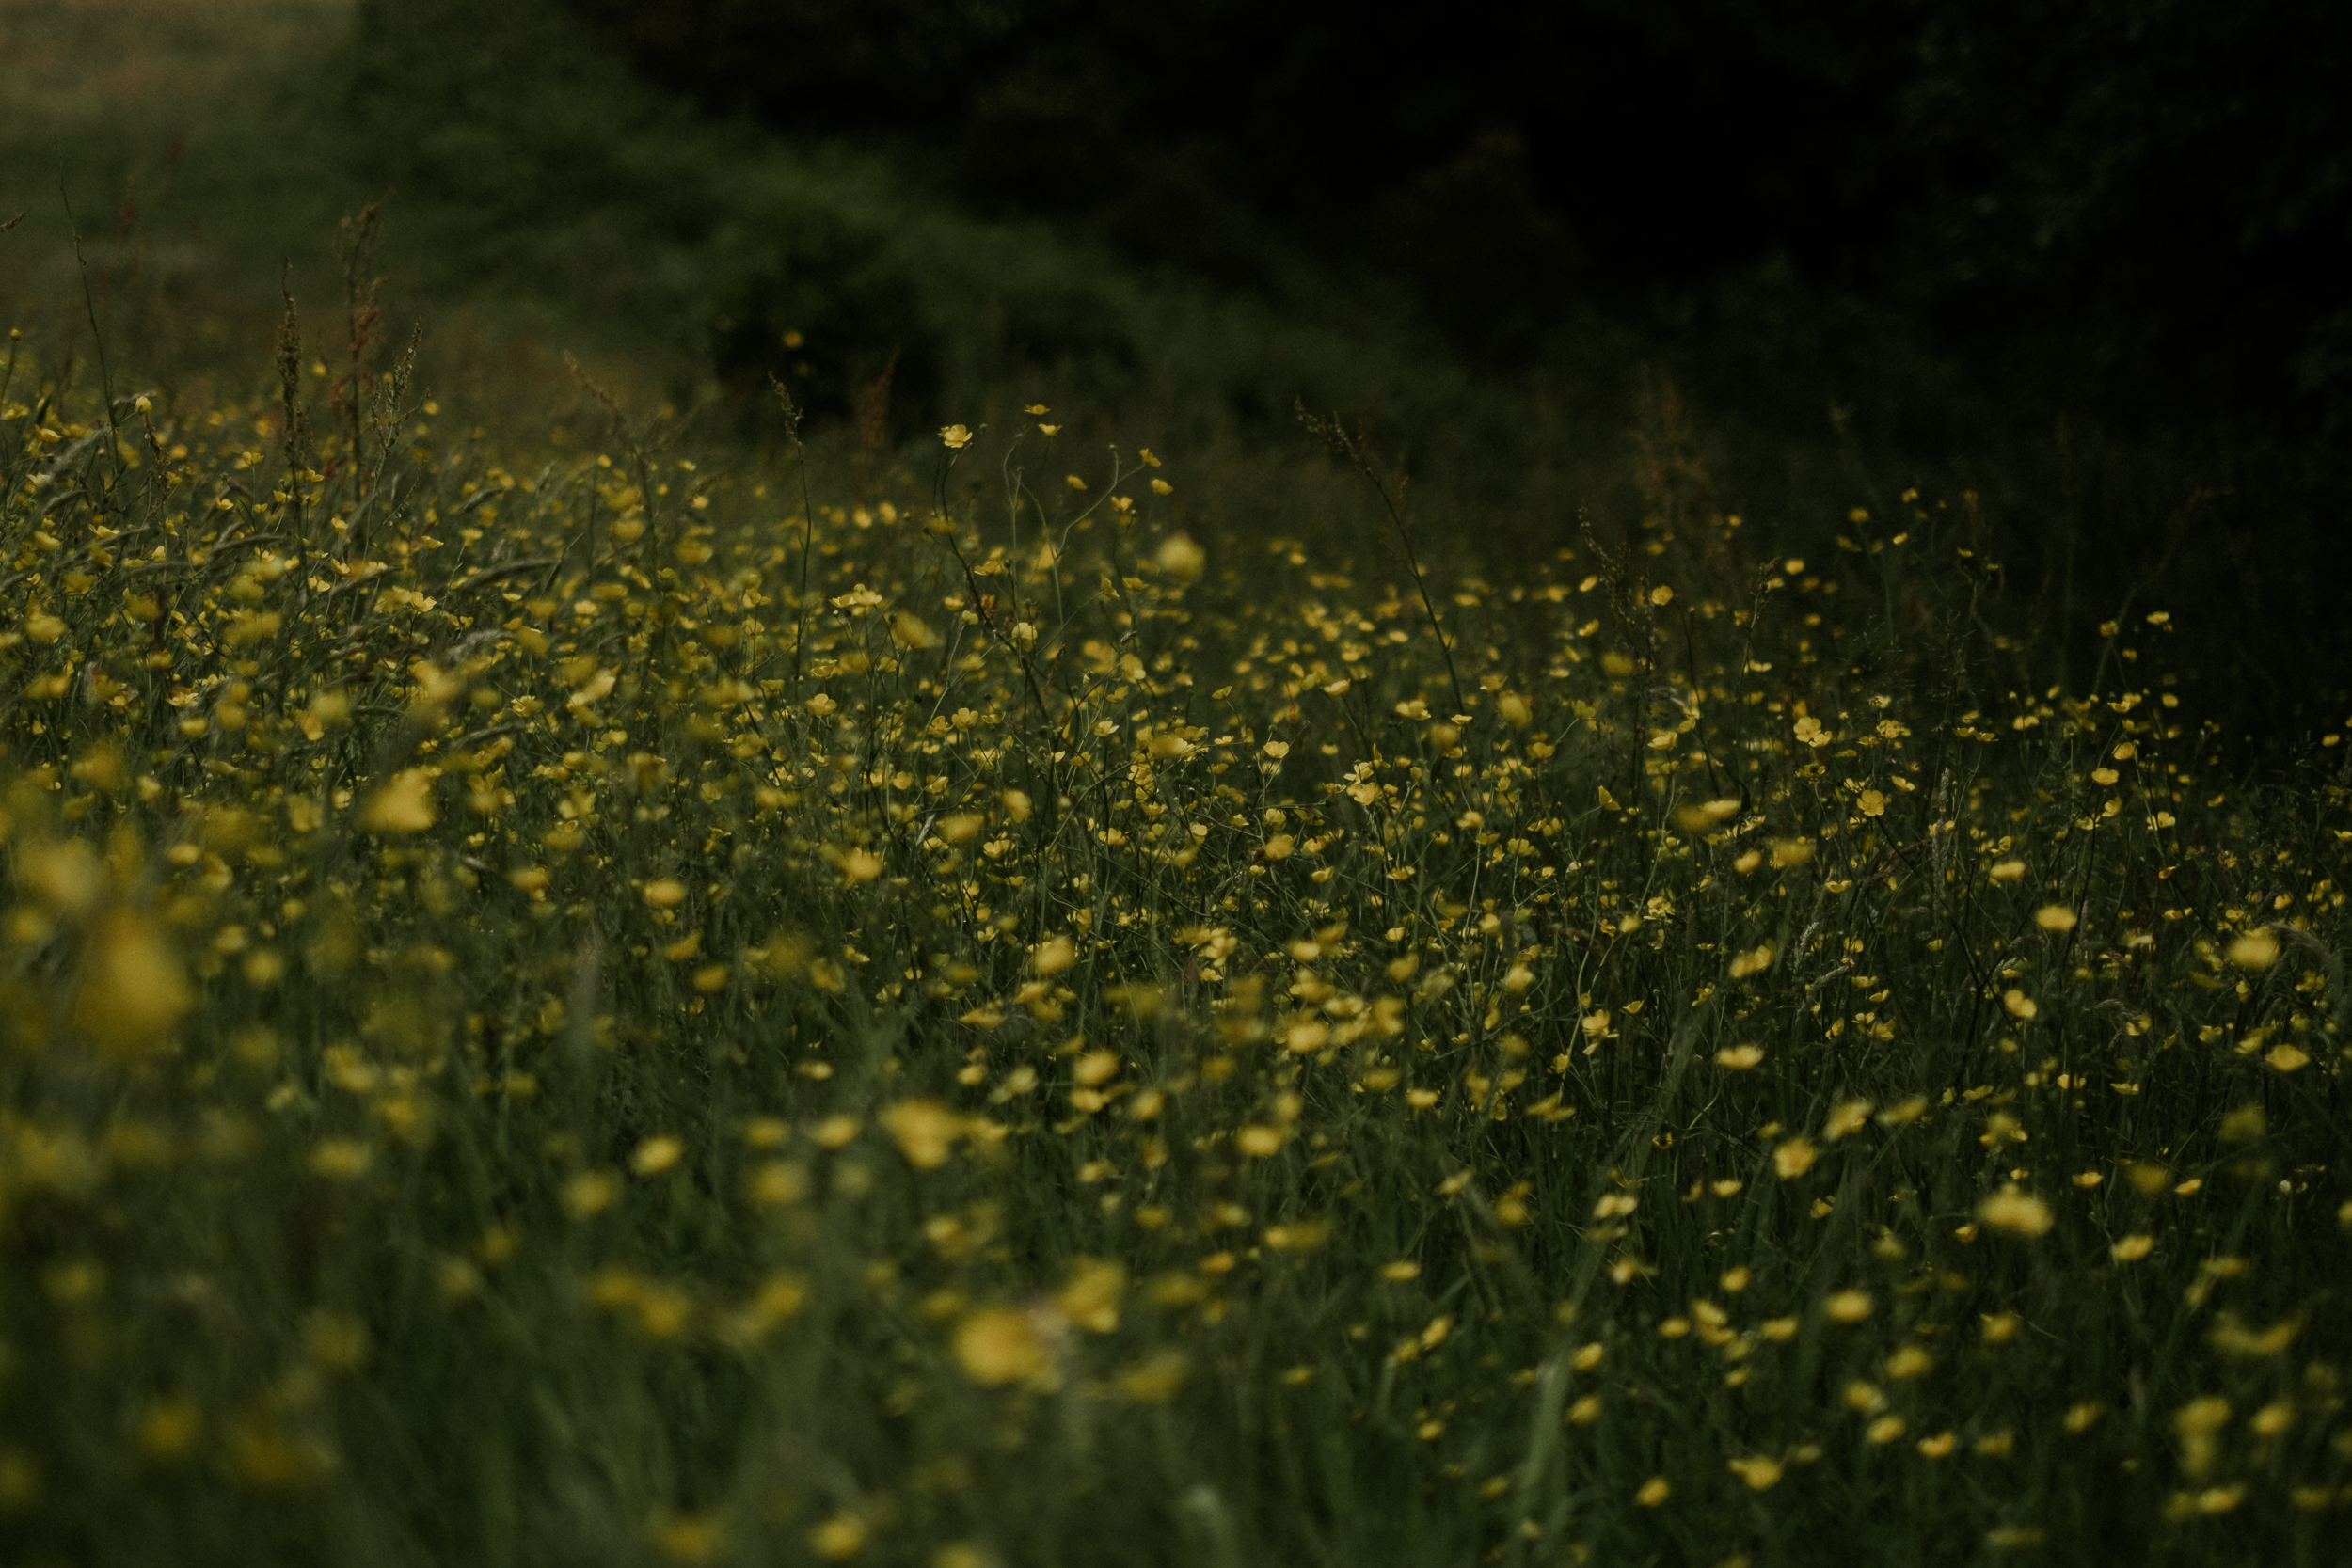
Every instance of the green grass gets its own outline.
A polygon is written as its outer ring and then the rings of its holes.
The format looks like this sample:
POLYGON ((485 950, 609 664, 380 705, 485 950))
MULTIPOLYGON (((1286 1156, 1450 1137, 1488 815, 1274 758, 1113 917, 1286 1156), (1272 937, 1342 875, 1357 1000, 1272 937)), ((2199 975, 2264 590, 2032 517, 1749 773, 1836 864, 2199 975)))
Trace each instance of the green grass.
POLYGON ((1048 413, 886 454, 745 448, 616 410, 527 440, 399 390, 383 357, 355 430, 294 355, 309 435, 289 441, 280 399, 100 406, 25 342, 1 392, 7 914, 0 1087, 0 1527, 14 1562, 901 1562, 2326 1560, 2351 1447, 2342 1422, 2344 784, 2333 745, 2268 783, 2232 777, 2167 655, 2192 605, 2109 629, 2089 678, 2056 689, 2031 665, 1958 495, 1851 509, 1840 550, 1799 562, 1708 503, 1664 433, 1625 487, 1641 500, 1504 576, 1396 525, 1350 466, 1293 465, 1295 510, 1202 509, 1186 452, 1073 445, 1048 413))
POLYGON ((0 420, 0 1556, 11 1562, 1371 1562, 2328 1560, 2352 1455, 2343 1413, 2344 731, 2309 728, 2249 772, 2219 542, 2176 502, 2190 476, 2119 454, 2058 487, 1997 442, 1976 464, 1904 460, 1867 409, 1823 440, 1789 439, 1766 403, 1689 408, 1597 327, 1580 372, 1485 385, 1319 287, 1253 300, 1135 271, 1069 233, 955 215, 881 160, 686 120, 516 7, 422 64, 328 6, 17 13, 0 158, 11 321, 0 420), (387 187, 385 319, 354 357, 335 224, 387 187), (2100 505, 2175 515, 2123 589, 2074 549, 2100 505), (1383 450, 1323 454, 1280 414, 1294 397, 1376 412, 1383 450), (730 343, 806 347, 775 366, 818 417, 795 428, 730 343), (911 349, 882 422, 847 418, 895 331, 911 349), (279 256, 293 258, 292 384, 272 384, 279 256))

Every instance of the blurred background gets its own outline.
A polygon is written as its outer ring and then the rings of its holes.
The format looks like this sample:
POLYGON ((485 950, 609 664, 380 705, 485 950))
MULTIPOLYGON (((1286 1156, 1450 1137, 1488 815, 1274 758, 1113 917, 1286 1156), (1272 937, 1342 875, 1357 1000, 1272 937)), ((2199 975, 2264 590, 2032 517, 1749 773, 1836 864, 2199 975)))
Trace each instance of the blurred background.
POLYGON ((1829 551, 1857 507, 1892 518, 1915 486, 1995 555, 2051 680, 2086 674, 2104 620, 2162 606, 2196 631, 2201 673, 2258 728, 2288 729, 2343 698, 2352 315, 2352 10, 2272 0, 1466 0, 1438 13, 1314 0, 0 0, 0 308, 59 369, 88 354, 93 314, 115 354, 180 396, 245 395, 265 377, 284 278, 331 353, 344 284, 338 220, 380 198, 387 306, 426 325, 428 379, 523 427, 574 420, 566 351, 638 407, 667 406, 729 441, 774 441, 773 373, 845 444, 909 450, 943 421, 1005 420, 1028 401, 1067 412, 1069 439, 1144 441, 1188 456, 1204 527, 1360 527, 1293 419, 1295 402, 1360 419, 1414 478, 1420 528, 1449 536, 1464 571, 1666 510, 1740 511, 1760 548, 1829 551))

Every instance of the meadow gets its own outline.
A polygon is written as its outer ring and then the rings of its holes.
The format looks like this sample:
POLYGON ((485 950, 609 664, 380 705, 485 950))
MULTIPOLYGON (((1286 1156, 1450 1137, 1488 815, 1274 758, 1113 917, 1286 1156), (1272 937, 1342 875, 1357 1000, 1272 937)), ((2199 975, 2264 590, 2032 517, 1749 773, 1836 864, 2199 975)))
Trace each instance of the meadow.
POLYGON ((1358 487, 1359 527, 1244 527, 1191 501, 1187 452, 1077 439, 1085 410, 1013 405, 899 445, 813 432, 785 396, 768 446, 716 436, 602 390, 532 437, 430 390, 370 320, 332 365, 291 309, 278 352, 167 396, 12 335, 0 395, 0 1541, 11 1563, 1035 1563, 2342 1561, 2352 1440, 2344 1412, 2346 756, 2339 728, 2250 771, 2170 651, 2197 604, 2120 609, 2077 682, 2057 685, 1965 492, 1857 505, 1811 560, 1712 502, 1673 425, 1629 459, 1624 506, 1565 518, 1504 569, 1419 521, 1400 470, 1352 424, 1311 417, 1296 451, 1358 487))

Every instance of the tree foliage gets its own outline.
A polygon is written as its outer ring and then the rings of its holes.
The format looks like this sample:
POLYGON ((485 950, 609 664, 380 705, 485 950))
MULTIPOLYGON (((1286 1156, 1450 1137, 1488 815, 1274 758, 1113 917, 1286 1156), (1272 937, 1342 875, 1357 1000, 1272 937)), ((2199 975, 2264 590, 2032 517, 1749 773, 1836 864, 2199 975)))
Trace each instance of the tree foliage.
POLYGON ((889 137, 922 148, 942 182, 977 206, 1088 217, 1130 249, 1232 281, 1261 280, 1287 245, 1343 256, 1409 288, 1437 324, 1476 358, 1510 360, 1537 347, 1541 302, 1569 288, 1624 300, 1692 291, 1777 258, 1807 284, 1895 303, 2048 402, 2149 428, 2215 421, 2323 435, 2352 410, 2352 102, 2340 89, 2352 60, 2352 15, 2273 0, 2098 0, 2098 4, 1709 0, 1661 8, 1608 0, 1476 0, 1443 16, 1307 0, 1271 10, 1226 0, 975 0, 954 8, 688 0, 648 6, 566 0, 620 41, 640 70, 712 105, 805 133, 889 137))

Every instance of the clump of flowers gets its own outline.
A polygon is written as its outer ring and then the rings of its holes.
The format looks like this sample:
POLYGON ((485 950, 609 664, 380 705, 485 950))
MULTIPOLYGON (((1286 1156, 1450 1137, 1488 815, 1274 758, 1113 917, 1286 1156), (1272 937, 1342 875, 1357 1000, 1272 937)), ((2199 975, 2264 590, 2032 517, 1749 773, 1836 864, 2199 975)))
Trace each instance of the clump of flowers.
POLYGON ((1913 495, 1888 527, 1857 513, 1836 567, 1750 550, 1735 519, 1692 514, 1573 540, 1494 580, 1466 550, 1359 558, 1343 539, 1232 531, 1148 451, 1045 484, 1020 477, 1050 430, 955 423, 865 499, 822 504, 746 453, 688 452, 654 428, 509 455, 372 404, 338 446, 290 426, 286 403, 109 409, 61 387, 0 409, 0 1371, 16 1418, 0 1448, 0 1528, 129 1544, 161 1506, 331 1549, 330 1518, 395 1517, 421 1542, 494 1451, 537 1541, 635 1539, 681 1562, 779 1539, 824 1557, 983 1561, 987 1517, 1064 1518, 1067 1497, 1170 1499, 1211 1544, 1241 1540, 1243 1496, 1334 1530, 1329 1490, 1262 1463, 1312 1431, 1366 1497, 1422 1490, 1434 1561, 1534 1541, 1545 1557, 1656 1557, 1692 1516, 1797 1540, 1835 1497, 1940 1497, 1952 1528, 2019 1543, 2108 1528, 2067 1504, 2021 1521, 1998 1499, 2140 1487, 2147 1530, 2273 1529, 2344 1495, 2335 1252, 2351 1222, 2331 1113, 2345 1046, 2343 791, 2268 796, 2230 782, 2160 663, 2167 620, 2140 622, 2115 688, 2036 687, 2016 646, 1987 632, 1970 698, 1922 663, 1839 652, 1890 605, 1966 594, 1949 512, 1913 495))

